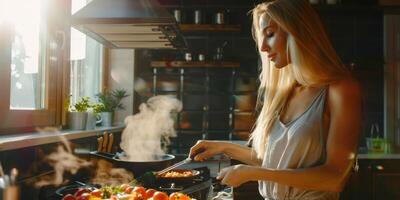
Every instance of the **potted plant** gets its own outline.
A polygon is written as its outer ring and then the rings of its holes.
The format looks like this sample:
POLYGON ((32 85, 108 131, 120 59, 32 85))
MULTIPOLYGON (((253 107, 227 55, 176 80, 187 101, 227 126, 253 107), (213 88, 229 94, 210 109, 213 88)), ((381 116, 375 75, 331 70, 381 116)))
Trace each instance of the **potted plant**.
POLYGON ((70 105, 69 101, 68 104, 68 125, 70 129, 75 130, 82 130, 86 128, 86 124, 88 115, 87 111, 90 106, 90 98, 88 97, 82 97, 82 98, 73 105, 70 105))
POLYGON ((122 105, 122 100, 130 95, 128 94, 127 94, 126 90, 120 89, 116 89, 111 91, 106 91, 102 93, 97 94, 98 99, 99 103, 96 107, 97 112, 99 112, 101 116, 103 126, 112 126, 113 113, 117 110, 121 109, 125 109, 123 103, 122 105))
POLYGON ((102 105, 103 104, 95 103, 91 102, 90 106, 87 111, 88 114, 86 128, 87 130, 91 130, 95 129, 97 124, 101 123, 101 118, 99 121, 100 115, 100 108, 102 105))

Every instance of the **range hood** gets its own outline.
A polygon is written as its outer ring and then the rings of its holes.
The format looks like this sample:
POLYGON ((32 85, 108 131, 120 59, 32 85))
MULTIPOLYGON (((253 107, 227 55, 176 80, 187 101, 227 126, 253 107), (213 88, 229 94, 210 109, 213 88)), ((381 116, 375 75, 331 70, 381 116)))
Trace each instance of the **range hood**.
POLYGON ((186 42, 180 32, 174 17, 155 0, 94 0, 73 15, 71 21, 72 26, 110 48, 123 48, 130 49, 134 48, 149 49, 179 49, 186 48, 186 42))

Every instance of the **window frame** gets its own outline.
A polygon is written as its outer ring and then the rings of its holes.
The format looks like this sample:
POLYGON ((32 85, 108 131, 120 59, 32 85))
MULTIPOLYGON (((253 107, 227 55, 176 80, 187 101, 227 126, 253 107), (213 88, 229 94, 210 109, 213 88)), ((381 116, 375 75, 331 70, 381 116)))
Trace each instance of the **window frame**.
POLYGON ((62 95, 64 91, 64 85, 69 83, 65 81, 65 74, 69 72, 65 68, 65 64, 69 62, 65 58, 68 47, 66 41, 68 37, 64 37, 67 35, 66 12, 69 6, 68 2, 50 1, 46 1, 50 4, 47 8, 53 8, 53 10, 46 10, 46 17, 45 21, 47 29, 45 30, 47 37, 45 43, 45 51, 46 56, 45 61, 45 73, 43 74, 45 83, 44 109, 36 110, 10 110, 11 62, 11 56, 13 35, 10 29, 3 25, 0 29, 4 33, 0 40, 0 89, 0 96, 3 98, 0 102, 0 134, 5 134, 27 132, 32 132, 38 127, 52 126, 58 128, 61 124, 63 105, 62 95))
MULTIPOLYGON (((0 96, 2 99, 0 102, 0 135, 5 134, 23 133, 36 131, 36 127, 45 127, 50 126, 58 128, 65 128, 67 121, 67 111, 64 107, 69 100, 70 88, 70 33, 71 25, 68 23, 71 16, 71 10, 72 0, 66 0, 62 1, 47 1, 49 10, 46 11, 47 35, 46 43, 45 74, 44 73, 46 83, 45 108, 40 110, 10 110, 11 62, 12 35, 11 31, 6 31, 7 27, 0 25, 0 52, 0 96), (58 59, 52 61, 49 57, 54 57, 58 59), (52 49, 54 45, 58 47, 52 49)), ((110 69, 109 68, 109 49, 103 46, 103 53, 102 57, 103 61, 102 88, 102 92, 108 86, 110 69)))

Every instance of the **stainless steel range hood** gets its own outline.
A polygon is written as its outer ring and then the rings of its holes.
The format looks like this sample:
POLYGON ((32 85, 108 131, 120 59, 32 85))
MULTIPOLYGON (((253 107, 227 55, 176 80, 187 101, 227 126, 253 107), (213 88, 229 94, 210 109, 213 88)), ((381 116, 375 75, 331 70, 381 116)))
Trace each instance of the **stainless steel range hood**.
POLYGON ((155 0, 93 0, 93 1, 73 15, 71 20, 72 26, 110 48, 142 48, 163 49, 167 48, 174 49, 186 48, 186 42, 180 33, 179 29, 173 16, 155 0))

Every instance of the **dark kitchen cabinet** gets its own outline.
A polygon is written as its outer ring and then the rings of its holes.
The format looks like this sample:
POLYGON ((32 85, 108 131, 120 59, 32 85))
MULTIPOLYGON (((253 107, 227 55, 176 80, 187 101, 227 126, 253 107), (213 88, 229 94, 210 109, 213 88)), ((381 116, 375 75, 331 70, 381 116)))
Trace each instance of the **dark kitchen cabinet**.
POLYGON ((357 200, 361 199, 366 200, 379 200, 383 199, 388 200, 396 200, 400 199, 400 159, 359 159, 359 167, 358 171, 353 173, 347 185, 341 195, 341 200, 357 200))
POLYGON ((251 17, 246 14, 254 5, 250 2, 243 2, 239 4, 221 4, 221 1, 202 1, 192 0, 189 4, 185 1, 166 1, 160 0, 161 4, 167 8, 172 14, 178 9, 181 15, 181 22, 179 28, 188 44, 188 48, 183 50, 136 50, 135 78, 144 80, 146 89, 135 95, 135 108, 153 95, 169 95, 177 97, 183 104, 183 110, 177 115, 177 138, 172 139, 171 153, 183 154, 188 153, 189 149, 198 139, 221 140, 240 140, 247 139, 255 119, 254 111, 256 101, 258 82, 258 55, 251 33, 251 17), (201 24, 194 24, 194 13, 197 9, 200 13, 201 24), (222 13, 224 20, 220 25, 216 23, 217 13, 222 13), (186 53, 191 53, 192 60, 188 61, 184 58, 186 53), (203 55, 205 60, 199 58, 199 54, 203 55), (217 49, 222 47, 222 51, 217 49))

